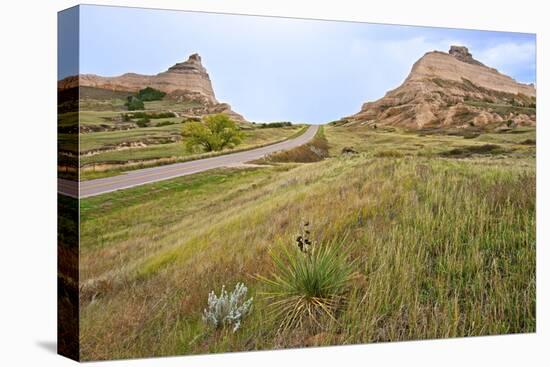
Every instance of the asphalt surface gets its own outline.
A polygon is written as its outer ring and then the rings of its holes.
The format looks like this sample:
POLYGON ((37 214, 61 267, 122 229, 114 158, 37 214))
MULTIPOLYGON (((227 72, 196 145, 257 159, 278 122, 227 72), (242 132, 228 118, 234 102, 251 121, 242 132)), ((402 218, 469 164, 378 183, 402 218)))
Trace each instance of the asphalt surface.
POLYGON ((223 167, 239 166, 253 160, 259 159, 271 153, 287 150, 297 147, 306 143, 314 137, 318 130, 319 126, 313 124, 301 136, 278 143, 255 149, 208 158, 156 167, 129 171, 123 174, 116 176, 80 182, 78 186, 76 182, 63 179, 58 179, 58 192, 67 196, 84 198, 164 180, 223 167))

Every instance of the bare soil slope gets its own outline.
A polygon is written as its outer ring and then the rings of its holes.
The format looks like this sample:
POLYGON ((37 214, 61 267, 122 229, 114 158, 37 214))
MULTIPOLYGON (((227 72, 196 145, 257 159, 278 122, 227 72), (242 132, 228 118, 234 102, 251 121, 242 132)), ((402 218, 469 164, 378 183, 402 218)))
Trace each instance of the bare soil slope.
POLYGON ((409 75, 401 86, 388 92, 384 97, 374 102, 365 103, 359 112, 342 120, 343 123, 360 123, 370 125, 389 125, 410 128, 443 127, 492 127, 497 128, 521 126, 534 126, 536 122, 536 91, 533 85, 522 84, 474 59, 466 47, 452 46, 448 53, 438 51, 428 52, 414 64, 409 75))

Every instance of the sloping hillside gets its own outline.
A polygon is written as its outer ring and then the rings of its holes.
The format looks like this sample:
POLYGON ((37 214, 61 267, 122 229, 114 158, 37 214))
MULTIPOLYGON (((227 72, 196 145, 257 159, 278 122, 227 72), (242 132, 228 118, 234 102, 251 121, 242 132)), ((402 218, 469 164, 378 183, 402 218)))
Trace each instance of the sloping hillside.
POLYGON ((409 75, 401 86, 388 92, 383 98, 373 102, 365 103, 358 113, 343 119, 341 123, 363 124, 372 126, 387 125, 416 129, 431 127, 452 127, 465 128, 472 127, 495 128, 512 128, 518 126, 534 126, 536 122, 536 91, 533 85, 522 84, 474 59, 466 47, 452 46, 448 53, 436 51, 428 52, 414 64, 409 75))

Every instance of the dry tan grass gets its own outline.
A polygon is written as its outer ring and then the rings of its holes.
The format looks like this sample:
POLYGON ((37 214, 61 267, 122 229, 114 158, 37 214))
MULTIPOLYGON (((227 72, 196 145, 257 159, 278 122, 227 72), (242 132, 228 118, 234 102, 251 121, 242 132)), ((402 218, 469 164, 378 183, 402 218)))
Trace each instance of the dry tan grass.
POLYGON ((283 163, 308 163, 321 161, 327 157, 329 148, 328 143, 324 135, 324 128, 321 127, 315 137, 308 143, 290 150, 275 153, 254 162, 258 164, 283 163))
POLYGON ((83 200, 82 209, 81 277, 87 296, 82 298, 81 329, 82 357, 86 360, 292 347, 297 346, 357 343, 535 331, 535 228, 534 161, 530 159, 501 160, 490 158, 455 160, 436 158, 374 158, 360 154, 348 157, 337 157, 310 164, 209 172, 83 200), (326 332, 319 334, 305 327, 291 332, 277 333, 277 322, 268 317, 265 300, 256 296, 263 288, 254 276, 271 274, 273 267, 268 250, 290 245, 303 220, 312 222, 312 234, 317 241, 332 241, 349 232, 348 246, 358 276, 353 280, 346 307, 337 314, 338 323, 327 325, 326 332), (200 319, 208 292, 224 284, 229 287, 242 280, 255 297, 254 310, 237 333, 209 332, 200 319))

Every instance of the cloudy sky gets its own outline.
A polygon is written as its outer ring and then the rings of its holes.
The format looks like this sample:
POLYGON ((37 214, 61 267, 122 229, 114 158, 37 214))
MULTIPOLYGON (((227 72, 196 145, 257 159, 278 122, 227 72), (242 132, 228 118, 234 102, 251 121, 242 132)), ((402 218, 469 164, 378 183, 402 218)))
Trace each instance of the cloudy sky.
POLYGON ((112 7, 82 6, 80 16, 80 72, 114 76, 129 72, 156 74, 198 51, 210 75, 217 99, 231 104, 233 109, 253 121, 289 120, 299 122, 323 123, 357 112, 363 102, 380 98, 387 90, 395 88, 405 79, 413 63, 425 53, 434 50, 448 51, 450 44, 466 45, 475 58, 522 82, 528 83, 535 82, 536 39, 534 35, 528 34, 358 23, 214 14, 112 7))

